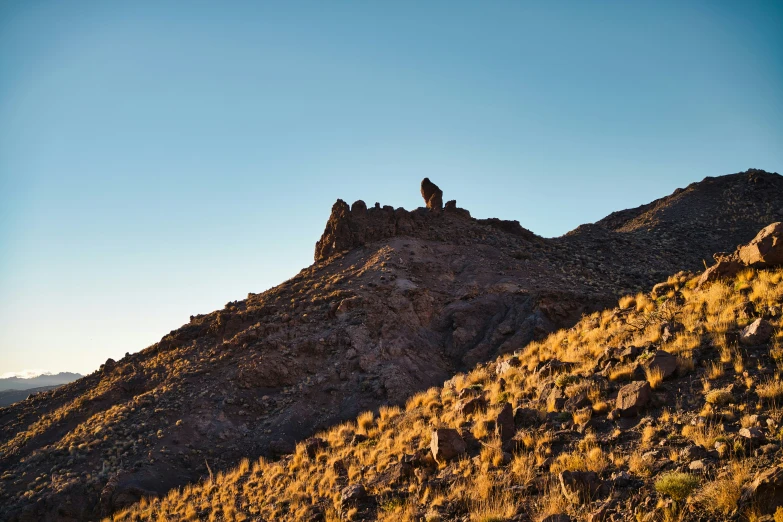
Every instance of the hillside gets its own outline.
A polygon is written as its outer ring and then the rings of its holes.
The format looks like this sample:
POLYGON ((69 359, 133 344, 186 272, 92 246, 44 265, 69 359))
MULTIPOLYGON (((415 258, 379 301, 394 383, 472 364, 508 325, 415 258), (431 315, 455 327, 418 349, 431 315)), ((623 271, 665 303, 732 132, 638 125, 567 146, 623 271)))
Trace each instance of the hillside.
POLYGON ((52 386, 44 386, 36 388, 16 390, 13 389, 0 391, 0 407, 4 407, 26 399, 31 395, 55 389, 61 385, 54 385, 52 386))
POLYGON ((275 457, 293 452, 295 442, 366 411, 403 404, 416 392, 440 385, 458 372, 517 350, 557 329, 574 325, 582 315, 613 305, 621 294, 645 290, 679 270, 699 270, 714 251, 731 250, 771 222, 783 220, 783 177, 755 170, 706 180, 640 209, 619 213, 555 239, 542 239, 514 222, 474 218, 451 201, 441 208, 408 210, 337 201, 316 250, 315 263, 276 288, 229 303, 221 310, 198 316, 141 352, 104 364, 100 370, 77 381, 0 410, 0 520, 88 520, 117 511, 146 496, 154 496, 237 465, 243 457, 275 457))
POLYGON ((783 518, 783 455, 781 449, 783 414, 783 338, 781 310, 783 268, 768 268, 783 256, 783 225, 777 223, 747 247, 760 257, 749 266, 737 268, 729 279, 710 282, 684 273, 676 274, 650 292, 621 298, 617 307, 586 315, 572 328, 560 330, 510 356, 504 356, 411 397, 403 407, 385 406, 375 413, 369 411, 300 443, 293 454, 276 461, 244 461, 236 468, 152 502, 144 502, 111 518, 115 521, 168 520, 228 520, 541 521, 773 520, 783 518))

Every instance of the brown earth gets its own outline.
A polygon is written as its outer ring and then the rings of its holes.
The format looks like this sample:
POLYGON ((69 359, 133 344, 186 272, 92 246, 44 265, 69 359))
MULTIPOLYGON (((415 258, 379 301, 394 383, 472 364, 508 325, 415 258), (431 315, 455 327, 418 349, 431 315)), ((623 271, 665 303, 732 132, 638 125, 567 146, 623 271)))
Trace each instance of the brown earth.
POLYGON ((640 208, 623 211, 554 239, 540 238, 515 222, 472 219, 467 211, 448 203, 443 211, 397 209, 337 201, 316 250, 316 262, 276 288, 228 304, 220 311, 198 316, 145 350, 105 364, 102 369, 82 379, 0 411, 0 520, 94 520, 143 497, 162 493, 236 464, 243 457, 286 453, 310 434, 384 404, 401 404, 414 392, 438 385, 458 371, 517 349, 557 328, 572 326, 582 314, 612 305, 621 294, 647 289, 673 272, 700 269, 713 252, 731 250, 770 223, 783 220, 783 177, 754 169, 743 173, 707 179, 640 208))

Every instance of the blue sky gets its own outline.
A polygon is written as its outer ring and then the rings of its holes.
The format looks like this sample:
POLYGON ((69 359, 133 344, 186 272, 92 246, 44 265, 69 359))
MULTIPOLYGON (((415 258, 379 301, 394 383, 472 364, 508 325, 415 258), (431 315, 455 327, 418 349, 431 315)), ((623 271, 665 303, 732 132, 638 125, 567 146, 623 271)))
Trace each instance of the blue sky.
POLYGON ((426 175, 475 216, 514 219, 541 235, 555 236, 616 210, 644 203, 705 177, 755 168, 783 172, 783 4, 776 2, 158 2, 7 1, 0 9, 0 373, 33 368, 90 372, 106 359, 139 350, 187 321, 190 314, 208 312, 281 282, 308 265, 335 198, 414 208, 421 205, 418 183, 426 175))

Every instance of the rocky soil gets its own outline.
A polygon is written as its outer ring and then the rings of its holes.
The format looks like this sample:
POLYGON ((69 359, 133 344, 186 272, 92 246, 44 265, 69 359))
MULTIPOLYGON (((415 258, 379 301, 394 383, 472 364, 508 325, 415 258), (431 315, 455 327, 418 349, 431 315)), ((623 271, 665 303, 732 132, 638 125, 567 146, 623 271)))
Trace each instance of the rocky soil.
POLYGON ((474 219, 453 201, 411 211, 378 205, 336 203, 315 252, 315 263, 276 288, 227 304, 223 309, 197 317, 142 351, 105 364, 94 374, 0 410, 0 520, 95 520, 133 503, 144 496, 155 496, 235 465, 242 457, 285 455, 310 434, 385 404, 403 404, 414 392, 441 384, 457 372, 522 348, 556 329, 574 325, 583 314, 611 306, 621 294, 648 289, 674 272, 700 269, 713 252, 731 250, 771 222, 783 220, 783 177, 754 169, 743 173, 707 179, 638 209, 619 212, 553 240, 539 237, 512 221, 474 219))
POLYGON ((748 265, 730 277, 703 282, 695 275, 681 272, 656 285, 651 292, 621 298, 617 307, 587 315, 572 328, 561 330, 510 355, 504 355, 410 398, 403 408, 385 406, 305 440, 280 460, 247 462, 219 478, 207 480, 168 497, 116 514, 114 521, 139 521, 148 519, 362 521, 402 522, 441 521, 480 522, 666 521, 701 522, 720 520, 775 522, 783 518, 783 380, 783 269, 778 268, 783 255, 783 228, 777 222, 764 229, 751 243, 735 250, 748 265), (754 250, 762 257, 743 255, 754 250))

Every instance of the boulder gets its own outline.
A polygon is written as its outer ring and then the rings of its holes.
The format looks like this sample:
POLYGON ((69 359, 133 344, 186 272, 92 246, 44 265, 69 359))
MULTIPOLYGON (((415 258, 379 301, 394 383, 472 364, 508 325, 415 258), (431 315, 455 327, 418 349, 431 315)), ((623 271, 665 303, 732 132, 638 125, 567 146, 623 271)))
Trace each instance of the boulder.
POLYGON ((516 426, 521 428, 524 427, 534 427, 540 425, 540 411, 532 408, 520 407, 515 410, 514 415, 514 421, 516 426))
POLYGON ((514 412, 510 403, 506 402, 497 416, 495 422, 495 427, 496 433, 500 440, 504 444, 511 440, 515 433, 514 412))
POLYGON ((591 401, 589 399, 587 395, 587 391, 581 390, 565 401, 564 407, 565 411, 574 412, 581 409, 591 405, 591 401))
POLYGON ((638 356, 640 352, 639 347, 634 346, 630 346, 622 350, 618 356, 620 361, 623 363, 633 362, 638 356))
POLYGON ((731 258, 725 258, 718 260, 717 264, 710 267, 700 276, 697 286, 700 286, 708 282, 710 282, 725 278, 732 277, 742 270, 743 266, 738 260, 731 258))
POLYGON ((651 398, 652 392, 650 385, 647 381, 635 381, 622 387, 619 392, 616 401, 616 408, 621 416, 628 417, 636 416, 647 404, 651 398))
POLYGON ((485 410, 487 406, 487 401, 482 397, 476 397, 474 398, 461 401, 457 404, 456 408, 459 413, 463 415, 468 415, 472 414, 477 411, 485 410))
POLYGON ((767 321, 763 319, 757 319, 741 331, 739 342, 744 345, 758 345, 767 342, 773 333, 773 326, 767 321))
POLYGON ((711 266, 703 273, 698 282, 699 286, 707 282, 734 276, 745 267, 762 268, 783 264, 783 223, 777 222, 769 225, 763 229, 747 244, 738 246, 734 252, 729 254, 723 253, 715 254, 716 265, 711 266))
POLYGON ((739 247, 737 253, 740 260, 744 265, 760 268, 778 265, 783 263, 783 223, 777 222, 769 225, 760 231, 751 242, 743 246, 739 247))
POLYGON ((752 427, 748 428, 743 428, 739 430, 739 435, 752 443, 760 443, 766 441, 766 437, 760 429, 756 427, 752 427))
POLYGON ((558 477, 563 494, 568 500, 574 504, 582 504, 587 501, 592 501, 601 493, 602 487, 602 482, 596 473, 591 471, 567 471, 560 472, 558 477))
POLYGON ((353 484, 348 486, 347 486, 341 490, 341 505, 344 507, 349 507, 357 505, 367 498, 367 491, 363 484, 353 484))
POLYGON ((448 428, 441 428, 433 431, 430 448, 434 459, 439 462, 451 460, 466 452, 466 444, 457 430, 448 428))
POLYGON ((421 194, 428 209, 437 211, 442 210, 443 206, 443 198, 442 200, 443 193, 441 189, 427 178, 424 178, 421 183, 421 194))
POLYGON ((312 437, 307 439, 304 443, 305 451, 309 458, 314 459, 318 451, 327 447, 327 443, 323 439, 315 437, 312 437))
POLYGON ((743 505, 750 506, 754 506, 760 510, 762 515, 774 514, 778 507, 783 507, 783 467, 778 466, 759 472, 756 476, 750 486, 746 488, 741 501, 743 505))
POLYGON ((663 350, 657 350, 653 356, 645 363, 646 368, 651 372, 656 369, 660 371, 664 379, 674 374, 677 368, 677 357, 663 350))
POLYGON ((521 364, 520 358, 513 356, 508 359, 503 361, 497 365, 496 372, 497 375, 502 375, 509 371, 513 368, 518 368, 521 364))
POLYGON ((110 358, 106 360, 106 361, 100 368, 104 373, 108 373, 112 371, 116 366, 116 362, 114 359, 110 358))

